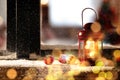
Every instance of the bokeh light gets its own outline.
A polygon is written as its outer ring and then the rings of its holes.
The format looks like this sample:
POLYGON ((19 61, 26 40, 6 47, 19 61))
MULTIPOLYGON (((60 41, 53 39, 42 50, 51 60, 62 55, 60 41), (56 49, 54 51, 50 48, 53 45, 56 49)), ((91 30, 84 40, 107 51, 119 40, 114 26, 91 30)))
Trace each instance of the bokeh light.
POLYGON ((108 80, 112 80, 113 78, 113 73, 109 71, 105 72, 104 73, 103 71, 99 73, 98 76, 98 77, 102 77, 108 80))
POLYGON ((104 62, 100 60, 98 60, 95 62, 95 66, 104 66, 104 62))
POLYGON ((102 73, 101 71, 98 75, 98 77, 102 77, 105 78, 106 77, 106 73, 102 71, 102 73))
POLYGON ((98 22, 94 22, 91 26, 91 30, 94 32, 99 32, 101 30, 101 26, 98 22))
POLYGON ((91 51, 89 54, 90 57, 93 58, 95 57, 95 53, 97 53, 95 51, 91 51))
POLYGON ((113 54, 115 58, 119 58, 120 56, 120 50, 115 50, 113 53, 113 54))
POLYGON ((17 76, 17 71, 15 69, 11 68, 12 69, 8 69, 6 74, 9 79, 15 79, 17 76))
POLYGON ((113 77, 113 73, 109 71, 107 72, 106 73, 106 79, 111 80, 113 77))
POLYGON ((92 73, 98 74, 100 71, 100 67, 93 67, 92 71, 94 72, 92 73))
POLYGON ((105 80, 105 78, 103 77, 98 77, 94 80, 105 80))

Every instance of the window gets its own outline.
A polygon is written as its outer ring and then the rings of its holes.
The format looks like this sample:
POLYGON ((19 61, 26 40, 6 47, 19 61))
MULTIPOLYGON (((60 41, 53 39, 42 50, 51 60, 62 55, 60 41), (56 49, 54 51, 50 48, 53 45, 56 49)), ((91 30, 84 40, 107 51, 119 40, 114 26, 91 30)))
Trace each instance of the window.
MULTIPOLYGON (((81 19, 82 10, 85 8, 93 8, 96 12, 98 11, 100 6, 101 6, 102 0, 96 0, 98 1, 90 0, 83 0, 85 1, 77 0, 41 0, 41 7, 42 7, 41 11, 42 19, 41 24, 42 22, 41 29, 41 44, 44 45, 50 45, 52 46, 57 45, 61 46, 59 45, 67 46, 74 45, 76 44, 78 40, 77 39, 77 35, 80 29, 81 31, 82 27, 82 17, 81 19)), ((89 22, 93 22, 95 17, 96 16, 94 12, 90 10, 86 10, 83 15, 84 17, 84 24, 89 22)), ((42 47, 43 49, 43 46, 42 47)))
POLYGON ((7 26, 7 0, 0 0, 0 50, 6 50, 6 46, 7 44, 6 45, 7 41, 7 28, 6 30, 7 26))

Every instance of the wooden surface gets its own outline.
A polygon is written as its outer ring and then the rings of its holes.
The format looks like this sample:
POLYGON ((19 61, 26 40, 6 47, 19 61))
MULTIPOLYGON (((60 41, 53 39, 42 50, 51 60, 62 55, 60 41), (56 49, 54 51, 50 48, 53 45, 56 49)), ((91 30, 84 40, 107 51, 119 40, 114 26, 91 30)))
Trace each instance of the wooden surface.
MULTIPOLYGON (((46 65, 43 61, 39 61, 38 59, 38 61, 24 60, 0 60, 0 80, 11 80, 10 78, 10 76, 7 76, 9 72, 10 71, 14 71, 17 76, 13 79, 12 80, 67 80, 72 77, 73 78, 75 79, 73 80, 89 80, 93 79, 94 80, 97 76, 98 78, 98 74, 93 73, 92 70, 99 67, 91 66, 83 67, 76 65, 61 64, 57 61, 56 61, 51 65, 46 65), (72 74, 68 74, 70 73, 72 72, 72 74), (75 74, 78 73, 77 75, 75 74), (55 75, 58 74, 60 75, 55 75), (92 75, 94 76, 91 76, 92 75), (92 79, 89 79, 90 78, 92 79)), ((115 70, 113 67, 108 67, 102 66, 104 67, 100 67, 100 71, 111 71, 113 73, 116 71, 115 70)), ((117 76, 115 75, 113 74, 114 75, 112 76, 117 76)))

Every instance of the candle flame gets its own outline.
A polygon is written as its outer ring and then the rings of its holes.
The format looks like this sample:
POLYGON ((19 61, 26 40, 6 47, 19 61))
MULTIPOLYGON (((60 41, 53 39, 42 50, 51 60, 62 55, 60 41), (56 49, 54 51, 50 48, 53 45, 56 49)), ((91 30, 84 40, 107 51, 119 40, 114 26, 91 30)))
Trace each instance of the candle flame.
POLYGON ((88 38, 88 39, 85 44, 85 48, 84 46, 85 50, 85 53, 88 54, 89 57, 94 58, 96 56, 101 56, 97 54, 100 54, 101 46, 101 41, 97 40, 99 41, 95 41, 91 38, 88 38))

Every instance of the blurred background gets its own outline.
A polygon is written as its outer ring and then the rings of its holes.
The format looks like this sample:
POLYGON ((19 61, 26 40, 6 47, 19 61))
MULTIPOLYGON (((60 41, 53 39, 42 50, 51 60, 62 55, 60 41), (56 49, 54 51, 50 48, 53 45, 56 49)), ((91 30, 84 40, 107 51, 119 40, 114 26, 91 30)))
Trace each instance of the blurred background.
POLYGON ((7 0, 0 0, 0 50, 6 50, 6 46, 7 40, 6 42, 7 38, 6 40, 7 36, 5 35, 7 35, 6 26, 7 28, 6 24, 7 26, 7 0))
MULTIPOLYGON (((101 24, 102 28, 106 35, 106 37, 104 41, 106 43, 114 45, 119 44, 120 30, 119 24, 120 20, 120 14, 119 7, 120 1, 118 0, 86 0, 82 1, 78 0, 70 0, 72 1, 66 0, 41 0, 41 24, 41 43, 51 45, 70 45, 76 44, 78 40, 78 36, 77 35, 79 31, 83 29, 82 22, 82 10, 86 8, 91 8, 95 10, 97 14, 97 21, 101 24), (109 38, 110 36, 115 36, 110 38, 109 38), (112 33, 110 32, 112 29, 112 33), (117 38, 119 39, 116 39, 117 38)), ((96 21, 96 15, 94 11, 90 10, 85 10, 83 16, 83 25, 85 25, 87 23, 92 23, 96 21)))

